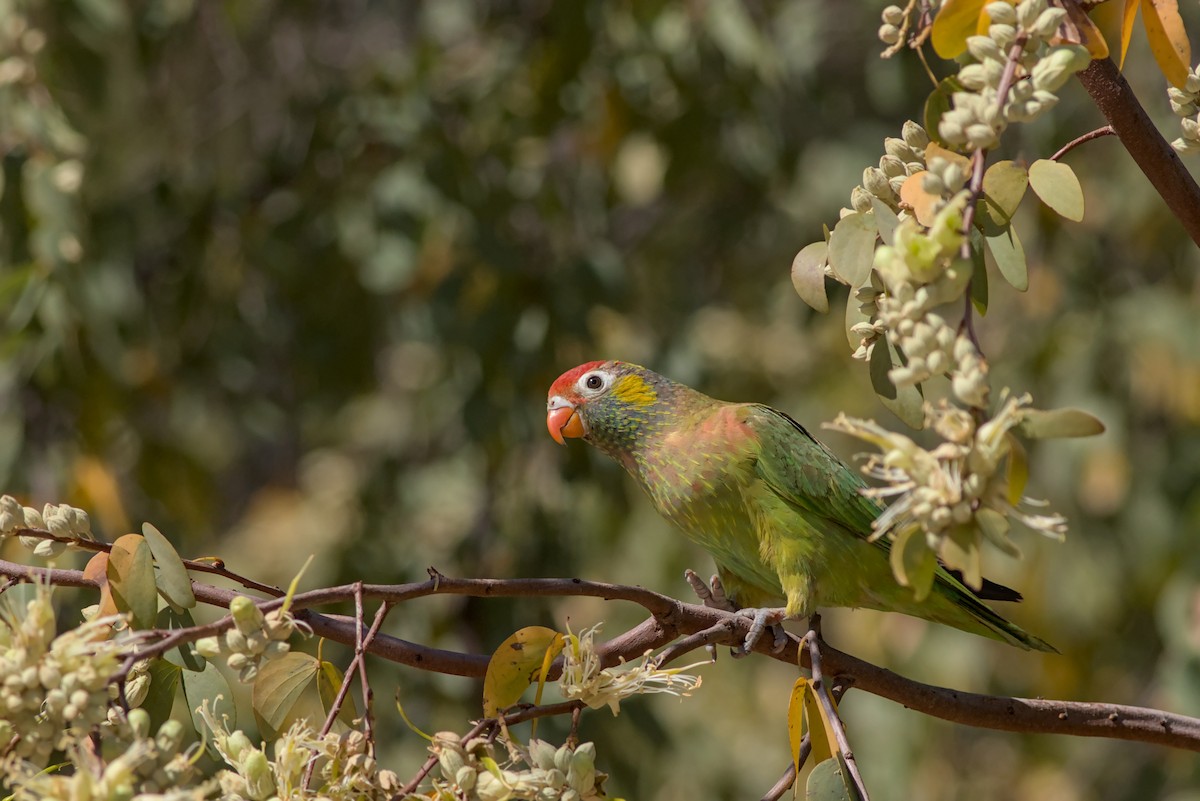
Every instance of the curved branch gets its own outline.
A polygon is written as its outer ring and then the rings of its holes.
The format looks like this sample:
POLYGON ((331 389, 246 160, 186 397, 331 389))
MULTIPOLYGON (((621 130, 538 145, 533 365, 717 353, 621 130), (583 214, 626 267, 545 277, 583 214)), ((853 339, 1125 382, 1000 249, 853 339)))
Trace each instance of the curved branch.
POLYGON ((1111 59, 1094 59, 1087 68, 1076 75, 1136 163, 1196 244, 1200 246, 1200 187, 1171 147, 1156 128, 1127 82, 1111 59))
MULTIPOLYGON (((1017 732, 1099 737, 1146 742, 1200 753, 1200 719, 1149 708, 1112 704, 1017 698, 965 692, 918 682, 823 644, 824 672, 847 685, 886 698, 921 713, 970 726, 1017 732)), ((738 614, 679 601, 643 588, 572 579, 452 579, 440 575, 430 581, 399 585, 363 585, 363 598, 396 602, 439 594, 453 594, 479 597, 582 596, 627 600, 649 608, 655 615, 603 645, 600 649, 605 666, 637 658, 680 637, 708 630, 727 621, 735 635, 727 641, 732 645, 745 636, 751 620, 738 614)), ((394 662, 445 674, 483 678, 490 656, 433 649, 379 633, 366 650, 394 662)), ((353 584, 296 594, 292 605, 318 635, 354 648, 358 629, 352 617, 325 615, 302 609, 322 603, 353 600, 357 586, 353 584)), ((99 584, 76 570, 38 568, 0 560, 0 576, 28 580, 41 579, 57 585, 99 588, 99 584)), ((796 637, 778 653, 771 653, 771 642, 759 642, 754 651, 789 664, 810 666, 807 654, 798 657, 796 637)), ((198 600, 226 607, 236 592, 192 582, 198 600)), ((187 629, 193 639, 219 632, 233 623, 228 616, 214 623, 187 629)), ((140 652, 141 659, 179 644, 174 631, 140 652)), ((266 612, 282 604, 281 598, 259 603, 266 612)), ((711 639, 707 636, 693 641, 697 648, 711 639)))

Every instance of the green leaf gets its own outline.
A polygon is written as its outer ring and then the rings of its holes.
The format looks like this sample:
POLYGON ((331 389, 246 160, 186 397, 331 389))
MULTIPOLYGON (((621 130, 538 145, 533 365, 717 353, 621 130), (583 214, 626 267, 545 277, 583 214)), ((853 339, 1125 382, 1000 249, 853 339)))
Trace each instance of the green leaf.
POLYGON ((150 548, 155 563, 159 570, 157 582, 158 590, 172 607, 177 610, 193 608, 196 603, 189 576, 179 555, 171 544, 156 527, 147 522, 142 525, 143 535, 150 548))
POLYGON ((847 778, 843 772, 839 760, 831 757, 819 762, 809 776, 806 784, 805 795, 806 801, 852 801, 855 795, 848 785, 847 778))
POLYGON ((829 263, 833 271, 845 281, 853 290, 863 285, 869 277, 873 265, 875 245, 877 234, 872 213, 859 213, 855 212, 843 217, 837 224, 831 234, 828 251, 829 263))
POLYGON ((170 717, 180 683, 181 670, 176 666, 162 659, 152 659, 149 668, 151 682, 148 692, 141 706, 150 716, 151 730, 156 731, 158 727, 170 717))
POLYGON ((952 526, 948 531, 948 536, 944 537, 939 555, 947 567, 959 571, 966 586, 977 591, 982 587, 981 563, 977 530, 971 525, 952 526))
POLYGON ((805 303, 815 310, 822 313, 828 312, 829 307, 825 284, 825 268, 828 258, 828 247, 824 241, 810 244, 802 249, 794 258, 791 269, 791 278, 796 292, 805 303))
POLYGON ((539 679, 548 652, 552 653, 551 660, 560 653, 564 645, 564 638, 560 633, 545 627, 531 626, 523 628, 506 638, 494 652, 486 670, 483 691, 483 708, 485 717, 492 717, 518 700, 529 685, 539 679))
POLYGON ((926 543, 923 529, 917 526, 910 526, 898 533, 891 547, 890 560, 893 573, 900 584, 911 588, 917 601, 923 601, 930 592, 937 564, 935 555, 926 543))
MULTIPOLYGON (((194 644, 186 642, 163 654, 163 658, 179 667, 191 671, 204 671, 208 661, 194 650, 194 644)), ((162 630, 174 631, 192 627, 195 623, 190 611, 186 610, 179 614, 168 606, 160 610, 155 621, 155 628, 162 630)))
POLYGON ((106 571, 109 586, 118 609, 132 614, 134 628, 148 629, 153 627, 157 614, 157 591, 151 550, 143 537, 135 534, 127 534, 117 539, 112 546, 109 556, 106 571))
POLYGON ((1042 201, 1055 212, 1067 219, 1078 222, 1082 220, 1084 215, 1084 198, 1082 188, 1076 175, 1068 165, 1046 159, 1036 160, 1030 167, 1029 172, 1030 186, 1042 201))
POLYGON ((1001 274, 1014 289, 1023 292, 1028 289, 1028 268, 1025 254, 1015 229, 1010 225, 992 234, 985 232, 986 251, 1001 274))
POLYGON ((253 684, 252 704, 256 719, 265 737, 271 740, 284 731, 297 718, 304 717, 315 719, 320 716, 321 702, 314 686, 319 667, 319 661, 308 653, 289 652, 283 656, 269 661, 262 665, 253 684))
MULTIPOLYGON (((320 670, 317 676, 317 686, 323 710, 327 718, 344 680, 344 673, 333 663, 324 660, 320 664, 320 670)), ((357 713, 352 694, 347 693, 336 719, 349 727, 353 725, 357 713)))
POLYGON ((946 148, 951 146, 938 134, 938 126, 941 119, 952 107, 952 97, 954 92, 963 90, 962 84, 952 76, 941 80, 926 100, 923 113, 923 126, 933 141, 946 148))
POLYGON ((986 315, 989 299, 989 283, 985 260, 983 244, 983 235, 972 229, 970 237, 972 244, 971 256, 972 266, 972 274, 970 287, 972 304, 974 308, 981 316, 986 315))
POLYGON ((980 17, 986 0, 945 0, 933 22, 931 34, 931 42, 937 55, 946 60, 952 60, 966 51, 966 40, 977 32, 980 17))
POLYGON ((985 172, 983 183, 983 193, 990 206, 1003 215, 1002 224, 1010 222, 1024 195, 1029 183, 1028 171, 1022 166, 1010 160, 1004 160, 995 163, 985 172))
POLYGON ((1029 469, 1027 452, 1019 440, 1010 433, 1006 433, 1005 438, 1008 445, 1009 451, 1006 467, 1006 499, 1010 505, 1016 506, 1023 497, 1029 474, 1029 469))
POLYGON ((894 234, 900 223, 898 216, 889 205, 872 195, 871 204, 875 222, 881 240, 883 244, 891 246, 894 241, 894 234))
POLYGON ((1030 439, 1063 438, 1072 438, 1098 435, 1105 431, 1105 425, 1094 416, 1081 410, 1068 408, 1045 411, 1030 409, 1024 411, 1022 421, 1016 428, 1022 435, 1030 439))
POLYGON ((976 512, 975 518, 979 528, 984 537, 1006 554, 1014 558, 1021 558, 1021 552, 1007 535, 1010 525, 1007 517, 992 509, 984 507, 976 512))
POLYGON ((909 427, 918 430, 924 427, 923 395, 916 386, 895 387, 888 376, 888 372, 900 361, 894 348, 886 338, 878 339, 873 348, 869 366, 869 370, 873 388, 883 405, 909 427))
POLYGON ((200 671, 185 670, 181 672, 185 697, 194 727, 200 732, 207 731, 206 726, 197 711, 206 700, 217 721, 221 721, 223 716, 227 717, 230 730, 236 729, 237 711, 233 696, 233 692, 226 677, 218 670, 215 664, 210 662, 200 671))

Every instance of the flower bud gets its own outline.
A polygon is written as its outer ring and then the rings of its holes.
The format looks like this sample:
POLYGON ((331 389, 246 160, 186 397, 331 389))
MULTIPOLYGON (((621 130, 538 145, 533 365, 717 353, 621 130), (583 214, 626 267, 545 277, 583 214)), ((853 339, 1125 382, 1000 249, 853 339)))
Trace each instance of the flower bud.
POLYGON ((905 17, 903 10, 898 5, 889 5, 883 9, 881 17, 883 22, 896 26, 899 26, 905 17))
POLYGON ((264 622, 264 615, 255 603, 248 597, 239 595, 232 600, 229 606, 231 615, 239 631, 247 634, 262 629, 264 622))
POLYGON ((1048 39, 1056 34, 1061 24, 1066 17, 1068 12, 1063 8, 1054 7, 1048 8, 1039 15, 1030 27, 1031 33, 1044 39, 1048 39))
POLYGON ((922 160, 920 155, 902 139, 893 137, 889 137, 884 139, 884 150, 887 155, 894 157, 903 163, 913 162, 922 160))
POLYGON ((973 91, 977 91, 982 89, 988 85, 987 73, 983 64, 979 63, 964 65, 959 71, 957 77, 960 83, 965 87, 973 91))
POLYGON ((1009 24, 993 24, 989 26, 988 33, 989 37, 1001 48, 1006 49, 1012 45, 1016 38, 1016 30, 1014 26, 1009 24))
POLYGON ((884 23, 878 30, 877 34, 879 39, 886 44, 893 45, 899 42, 901 34, 900 29, 895 25, 884 23))
POLYGON ((1194 96, 1196 95, 1200 95, 1200 74, 1193 70, 1187 77, 1185 81, 1184 91, 1194 96))
POLYGON ((881 170, 875 167, 868 167, 864 170, 862 184, 867 191, 873 195, 881 199, 888 200, 892 199, 893 193, 887 178, 881 170))
POLYGON ((916 151, 923 152, 924 149, 930 142, 929 136, 923 127, 912 120, 907 120, 902 127, 902 137, 905 143, 916 151))
POLYGON ((966 42, 968 50, 976 60, 981 62, 989 60, 1004 61, 1005 57, 996 42, 987 36, 976 35, 967 37, 966 42))
POLYGON ((856 186, 851 193, 851 205, 856 212, 864 213, 872 209, 871 196, 867 191, 860 186, 856 186))
POLYGON ((270 764, 265 754, 257 749, 251 749, 245 754, 241 764, 241 773, 246 781, 248 796, 255 801, 265 801, 275 794, 275 786, 270 764))
POLYGON ((989 3, 985 6, 985 10, 992 22, 1001 24, 1014 25, 1017 19, 1015 9, 1010 3, 1000 0, 996 2, 989 3))

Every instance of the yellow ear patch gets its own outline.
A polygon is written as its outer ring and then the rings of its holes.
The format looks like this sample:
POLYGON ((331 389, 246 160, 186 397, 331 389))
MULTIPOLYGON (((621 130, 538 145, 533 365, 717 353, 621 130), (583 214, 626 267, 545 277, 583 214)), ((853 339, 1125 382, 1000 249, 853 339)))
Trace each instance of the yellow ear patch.
POLYGON ((628 374, 620 379, 612 390, 612 396, 626 404, 641 406, 649 406, 657 400, 657 394, 654 388, 640 376, 635 374, 628 374))

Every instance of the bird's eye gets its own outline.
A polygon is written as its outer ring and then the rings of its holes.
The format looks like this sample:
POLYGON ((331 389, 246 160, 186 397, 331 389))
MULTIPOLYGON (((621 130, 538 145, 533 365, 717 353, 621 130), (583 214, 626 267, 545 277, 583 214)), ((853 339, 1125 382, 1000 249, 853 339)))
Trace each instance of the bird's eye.
POLYGON ((588 389, 597 390, 603 387, 604 381, 600 375, 596 374, 591 374, 585 378, 585 385, 588 389))

